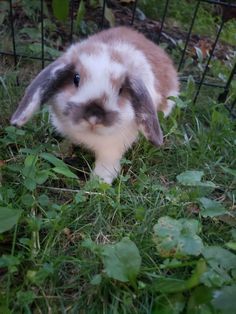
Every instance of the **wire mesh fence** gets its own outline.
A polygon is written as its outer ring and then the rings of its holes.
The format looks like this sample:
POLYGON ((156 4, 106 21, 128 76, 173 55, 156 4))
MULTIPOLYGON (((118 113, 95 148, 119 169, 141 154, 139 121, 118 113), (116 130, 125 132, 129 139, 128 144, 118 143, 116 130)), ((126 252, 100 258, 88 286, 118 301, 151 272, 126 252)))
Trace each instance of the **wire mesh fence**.
MULTIPOLYGON (((236 18, 236 5, 233 1, 201 0, 192 1, 195 5, 191 16, 189 16, 189 25, 188 30, 184 35, 182 45, 177 47, 181 52, 176 63, 182 81, 186 81, 190 72, 186 71, 185 67, 187 51, 191 42, 194 26, 197 22, 198 13, 202 5, 206 4, 220 8, 219 13, 219 27, 215 34, 211 45, 205 57, 205 61, 200 70, 193 79, 197 86, 193 100, 195 104, 204 85, 217 89, 218 101, 224 103, 232 116, 236 117, 235 111, 236 107, 236 98, 228 97, 233 80, 234 82, 236 71, 236 63, 232 66, 232 70, 228 76, 224 81, 211 78, 208 74, 211 63, 220 40, 221 34, 227 22, 232 19, 236 18)), ((7 9, 8 15, 4 22, 10 30, 11 44, 7 49, 0 49, 0 56, 10 56, 16 68, 20 60, 25 59, 39 60, 43 69, 45 62, 52 61, 56 56, 48 54, 49 47, 45 43, 45 23, 47 22, 46 15, 47 6, 51 1, 41 0, 34 1, 37 8, 37 19, 39 27, 37 53, 29 53, 23 49, 20 49, 17 34, 20 30, 19 26, 15 27, 20 17, 16 14, 13 0, 9 0, 7 9)), ((96 31, 111 26, 124 24, 132 26, 142 31, 142 28, 146 22, 145 18, 140 18, 140 11, 138 8, 138 0, 130 1, 129 9, 119 13, 119 18, 116 18, 112 23, 108 21, 111 17, 109 11, 117 7, 117 1, 101 0, 99 9, 94 12, 90 18, 94 19, 97 26, 96 31), (135 23, 138 19, 139 23, 135 23)), ((62 46, 68 45, 78 39, 80 36, 75 25, 78 21, 78 17, 81 1, 69 0, 69 14, 64 28, 66 29, 62 46)), ((171 0, 165 0, 162 16, 156 27, 154 28, 152 33, 148 31, 146 35, 158 44, 167 41, 173 42, 173 38, 169 34, 165 32, 166 21, 171 0)))

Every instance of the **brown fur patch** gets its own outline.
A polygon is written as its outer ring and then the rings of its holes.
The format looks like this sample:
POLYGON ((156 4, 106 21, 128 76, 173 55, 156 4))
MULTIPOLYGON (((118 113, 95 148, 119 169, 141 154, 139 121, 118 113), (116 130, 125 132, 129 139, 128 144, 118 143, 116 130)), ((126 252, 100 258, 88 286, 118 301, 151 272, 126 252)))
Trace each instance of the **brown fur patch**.
POLYGON ((113 49, 112 48, 111 55, 111 60, 114 62, 122 64, 123 62, 123 56, 117 51, 113 49))
MULTIPOLYGON (((121 26, 109 29, 101 32, 93 36, 91 36, 89 40, 96 42, 103 42, 110 45, 115 47, 115 44, 117 41, 131 44, 138 50, 142 52, 151 66, 154 75, 156 79, 155 84, 155 88, 158 93, 162 96, 162 99, 166 99, 171 91, 176 91, 179 89, 179 85, 177 77, 177 73, 173 65, 173 62, 165 52, 165 51, 149 40, 145 36, 138 32, 133 30, 128 27, 121 26)), ((163 104, 155 104, 155 107, 159 110, 163 110, 167 107, 167 102, 163 100, 163 104)), ((118 62, 123 60, 118 53, 113 52, 112 54, 114 59, 118 62)), ((132 51, 131 55, 126 57, 128 58, 132 57, 132 51)))
POLYGON ((122 83, 120 78, 117 78, 112 75, 111 75, 110 79, 112 87, 112 89, 117 90, 119 89, 122 83))
POLYGON ((101 51, 100 48, 96 45, 92 44, 88 44, 84 45, 82 44, 79 49, 79 51, 81 54, 92 55, 90 56, 97 55, 102 52, 101 51))

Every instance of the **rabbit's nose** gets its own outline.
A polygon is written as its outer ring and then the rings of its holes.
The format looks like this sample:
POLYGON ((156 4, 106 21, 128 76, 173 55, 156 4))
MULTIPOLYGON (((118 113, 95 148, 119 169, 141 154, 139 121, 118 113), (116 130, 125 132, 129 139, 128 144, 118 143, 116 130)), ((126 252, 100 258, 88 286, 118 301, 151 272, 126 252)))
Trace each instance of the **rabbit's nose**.
POLYGON ((100 123, 101 125, 101 121, 98 117, 94 116, 90 116, 87 120, 88 123, 91 130, 93 131, 97 128, 100 123))
POLYGON ((88 122, 91 126, 95 126, 98 122, 98 118, 96 116, 92 116, 88 118, 88 122))

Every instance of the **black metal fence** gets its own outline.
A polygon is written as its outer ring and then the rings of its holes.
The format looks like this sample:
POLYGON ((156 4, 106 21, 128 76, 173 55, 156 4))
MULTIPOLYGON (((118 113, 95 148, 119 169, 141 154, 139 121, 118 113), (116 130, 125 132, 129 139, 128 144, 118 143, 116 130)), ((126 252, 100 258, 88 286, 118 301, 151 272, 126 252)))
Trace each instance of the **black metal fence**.
MULTIPOLYGON (((236 117, 235 111, 236 107, 236 96, 227 103, 230 87, 235 77, 236 71, 236 62, 234 65, 230 74, 225 82, 212 82, 207 79, 207 74, 218 43, 223 29, 228 20, 236 17, 236 6, 235 1, 213 0, 195 0, 196 4, 192 15, 189 19, 189 28, 184 40, 184 44, 182 48, 179 64, 177 64, 178 70, 181 73, 183 67, 186 59, 186 53, 188 48, 199 9, 203 3, 207 3, 211 5, 216 5, 221 8, 220 23, 218 30, 216 33, 200 76, 194 81, 197 85, 196 91, 192 101, 196 102, 203 86, 205 85, 222 90, 218 93, 218 101, 225 104, 226 107, 230 112, 233 117, 236 117)), ((23 58, 40 60, 43 69, 46 61, 50 61, 54 58, 48 58, 45 54, 45 27, 44 23, 45 17, 44 8, 45 0, 37 0, 40 4, 39 8, 41 36, 40 40, 41 44, 41 51, 40 56, 26 55, 18 52, 16 35, 14 10, 13 1, 9 0, 9 18, 7 19, 11 33, 12 49, 7 51, 0 51, 0 56, 12 56, 14 64, 17 67, 18 60, 23 58)), ((168 15, 168 10, 171 0, 163 0, 165 3, 163 13, 155 39, 157 43, 162 42, 165 29, 165 22, 168 15)), ((81 1, 70 0, 70 21, 68 35, 68 42, 73 42, 74 26, 76 15, 76 9, 81 1)), ((99 23, 99 28, 102 29, 107 26, 105 21, 106 17, 106 8, 110 6, 110 1, 106 0, 103 0, 100 10, 99 23)), ((131 13, 125 20, 127 25, 135 25, 136 13, 138 4, 138 0, 132 1, 132 8, 129 7, 131 13)), ((182 79, 185 80, 184 76, 182 79)))

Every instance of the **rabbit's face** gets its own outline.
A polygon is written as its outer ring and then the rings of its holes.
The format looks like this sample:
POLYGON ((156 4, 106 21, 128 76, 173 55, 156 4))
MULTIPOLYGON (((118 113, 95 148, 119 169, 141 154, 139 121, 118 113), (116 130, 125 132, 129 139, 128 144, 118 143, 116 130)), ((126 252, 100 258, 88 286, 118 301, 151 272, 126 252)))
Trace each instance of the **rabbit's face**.
MULTIPOLYGON (((73 57, 73 71, 69 74, 70 78, 65 79, 65 84, 52 99, 53 107, 53 111, 56 116, 72 124, 77 131, 86 131, 101 134, 107 132, 111 133, 116 130, 116 126, 125 122, 130 122, 135 119, 135 114, 131 102, 130 96, 127 90, 127 71, 123 64, 119 62, 117 58, 101 47, 98 49, 90 50, 90 54, 86 51, 79 53, 77 58, 73 57)), ((63 58, 71 60, 73 51, 70 50, 63 58)))

